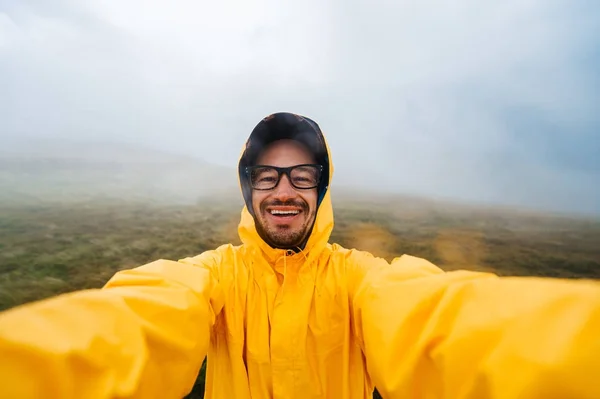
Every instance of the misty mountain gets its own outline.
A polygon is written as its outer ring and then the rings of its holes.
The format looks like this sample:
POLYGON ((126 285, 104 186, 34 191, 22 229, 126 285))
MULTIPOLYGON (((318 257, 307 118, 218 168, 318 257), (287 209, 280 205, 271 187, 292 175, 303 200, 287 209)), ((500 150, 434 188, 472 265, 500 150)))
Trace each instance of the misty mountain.
POLYGON ((235 169, 210 164, 198 158, 168 153, 131 145, 123 144, 66 140, 39 140, 13 139, 0 147, 0 201, 20 202, 49 201, 77 201, 99 199, 129 200, 179 204, 192 203, 204 198, 231 197, 240 193, 235 169))

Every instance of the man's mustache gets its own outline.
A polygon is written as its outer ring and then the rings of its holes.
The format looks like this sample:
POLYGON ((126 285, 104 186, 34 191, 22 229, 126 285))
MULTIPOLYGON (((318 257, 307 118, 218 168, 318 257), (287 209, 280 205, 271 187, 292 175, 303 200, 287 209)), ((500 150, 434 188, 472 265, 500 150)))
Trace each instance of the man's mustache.
POLYGON ((263 202, 261 205, 261 211, 264 211, 267 207, 272 206, 291 206, 301 208, 305 213, 309 209, 308 205, 305 201, 299 200, 292 200, 286 201, 276 200, 272 200, 274 201, 263 202))

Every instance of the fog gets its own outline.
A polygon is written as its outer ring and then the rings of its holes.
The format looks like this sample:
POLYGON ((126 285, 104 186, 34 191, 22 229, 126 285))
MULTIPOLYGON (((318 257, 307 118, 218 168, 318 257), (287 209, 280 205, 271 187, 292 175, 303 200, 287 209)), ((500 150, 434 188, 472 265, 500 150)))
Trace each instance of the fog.
MULTIPOLYGON (((307 115, 321 124, 333 152, 336 185, 386 192, 586 214, 600 213, 600 3, 585 0, 427 1, 304 1, 293 4, 269 0, 212 2, 172 1, 0 1, 0 156, 13 159, 4 163, 4 179, 18 179, 22 185, 35 184, 23 171, 23 154, 40 156, 55 143, 62 151, 48 150, 58 157, 105 145, 107 161, 123 148, 135 148, 136 158, 146 150, 150 160, 188 158, 187 170, 201 169, 204 177, 213 170, 226 187, 237 185, 236 175, 222 170, 235 167, 244 139, 263 116, 281 110, 307 115)), ((169 179, 169 188, 186 187, 195 181, 183 172, 169 179)), ((157 169, 168 175, 170 162, 157 169)))

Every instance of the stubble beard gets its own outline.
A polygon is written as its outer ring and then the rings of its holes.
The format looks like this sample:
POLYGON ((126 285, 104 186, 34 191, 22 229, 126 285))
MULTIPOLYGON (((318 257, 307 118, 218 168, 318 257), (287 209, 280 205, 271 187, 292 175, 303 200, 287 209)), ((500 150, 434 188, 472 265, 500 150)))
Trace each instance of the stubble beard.
POLYGON ((261 213, 257 219, 256 228, 259 235, 271 246, 275 248, 286 249, 292 249, 301 247, 307 238, 308 233, 311 229, 316 217, 316 211, 313 211, 308 215, 309 210, 303 207, 303 214, 308 216, 300 228, 294 228, 289 225, 283 224, 272 226, 268 226, 264 215, 265 210, 261 209, 261 213))

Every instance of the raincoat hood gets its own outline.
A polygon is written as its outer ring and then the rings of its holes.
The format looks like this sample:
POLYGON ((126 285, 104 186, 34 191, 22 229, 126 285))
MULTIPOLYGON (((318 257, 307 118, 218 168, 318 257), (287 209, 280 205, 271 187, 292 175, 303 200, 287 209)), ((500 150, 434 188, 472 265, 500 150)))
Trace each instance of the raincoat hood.
POLYGON ((299 141, 310 149, 319 164, 323 165, 323 171, 318 188, 317 214, 309 237, 301 251, 303 255, 312 258, 317 255, 326 246, 333 229, 333 212, 329 188, 333 173, 333 169, 329 147, 317 123, 307 117, 285 112, 270 115, 261 120, 252 131, 242 150, 238 166, 238 172, 239 182, 245 203, 238 228, 238 233, 243 243, 248 246, 260 248, 269 258, 275 259, 281 256, 287 250, 274 248, 261 238, 256 228, 252 205, 252 189, 246 171, 246 167, 253 165, 261 151, 269 144, 279 139, 290 139, 299 141))

